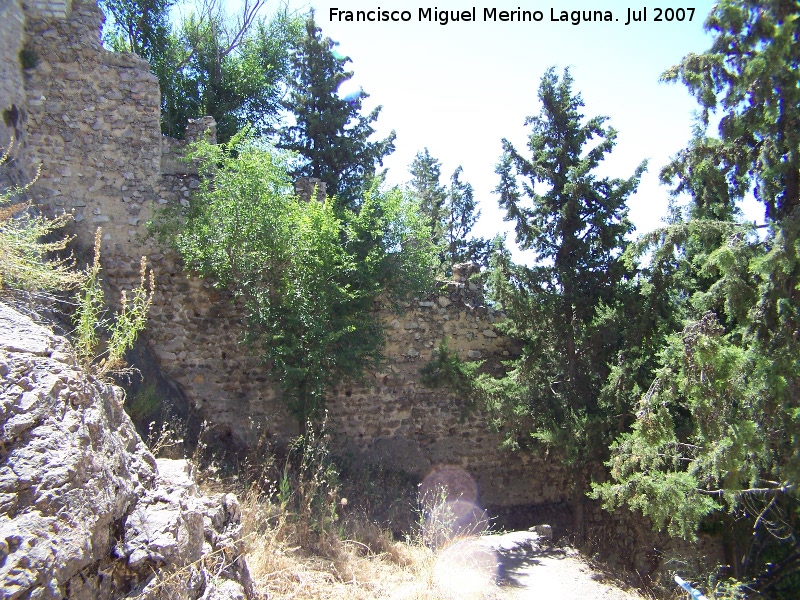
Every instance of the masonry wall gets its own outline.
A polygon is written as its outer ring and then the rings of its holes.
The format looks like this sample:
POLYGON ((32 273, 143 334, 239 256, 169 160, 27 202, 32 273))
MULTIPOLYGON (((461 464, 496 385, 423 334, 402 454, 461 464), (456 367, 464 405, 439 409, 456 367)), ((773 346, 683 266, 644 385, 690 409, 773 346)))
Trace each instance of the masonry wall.
MULTIPOLYGON (((24 14, 19 0, 6 0, 0 4, 0 78, 0 154, 9 149, 13 139, 16 148, 10 158, 14 161, 24 141, 25 119, 25 95, 19 54, 23 47, 24 31, 24 14)), ((21 165, 17 162, 13 170, 6 167, 0 175, 0 189, 15 183, 22 183, 21 165)))

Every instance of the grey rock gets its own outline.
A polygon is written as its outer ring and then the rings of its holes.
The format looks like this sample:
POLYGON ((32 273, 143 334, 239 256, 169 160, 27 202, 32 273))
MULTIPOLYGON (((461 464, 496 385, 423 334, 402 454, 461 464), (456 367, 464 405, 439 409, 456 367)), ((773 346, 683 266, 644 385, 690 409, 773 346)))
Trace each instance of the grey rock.
POLYGON ((51 599, 72 598, 110 599, 122 596, 129 589, 140 590, 143 598, 192 598, 235 599, 255 597, 245 559, 238 500, 229 493, 206 498, 198 492, 188 461, 155 460, 139 437, 123 408, 123 390, 89 377, 77 367, 68 342, 0 302, 0 373, 4 381, 0 393, 0 443, 5 451, 0 458, 0 588, 2 597, 51 599), (157 572, 181 572, 167 588, 157 572))

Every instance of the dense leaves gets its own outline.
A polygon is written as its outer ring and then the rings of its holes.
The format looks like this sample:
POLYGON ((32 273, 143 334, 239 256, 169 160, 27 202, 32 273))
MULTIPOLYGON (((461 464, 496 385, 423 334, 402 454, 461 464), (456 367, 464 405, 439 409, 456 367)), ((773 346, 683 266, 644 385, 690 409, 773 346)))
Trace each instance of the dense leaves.
MULTIPOLYGON (((543 445, 557 449, 578 472, 601 456, 611 434, 618 431, 619 412, 616 407, 604 405, 600 394, 609 372, 608 365, 620 348, 619 317, 615 310, 630 270, 621 257, 631 225, 627 218, 626 198, 635 191, 644 164, 628 179, 600 178, 593 172, 614 146, 615 133, 600 116, 584 121, 581 96, 572 91, 573 80, 568 70, 560 78, 552 68, 544 74, 539 88, 540 114, 526 119, 532 130, 527 144, 532 158, 526 158, 504 139, 504 153, 498 166, 500 203, 515 226, 517 244, 536 253, 533 266, 515 264, 502 244, 493 258, 489 283, 492 296, 509 316, 504 329, 524 342, 522 357, 509 365, 510 371, 503 380, 484 379, 485 388, 509 435, 509 446, 543 445)), ((587 483, 579 476, 574 479, 578 489, 587 483)))
POLYGON ((258 345, 274 376, 278 378, 290 408, 301 424, 320 416, 328 392, 338 381, 357 379, 381 358, 385 333, 374 304, 379 297, 396 298, 428 288, 433 254, 417 210, 396 190, 384 192, 374 186, 364 195, 359 213, 342 218, 334 211, 333 202, 304 201, 294 196, 287 173, 290 157, 238 136, 228 145, 215 146, 205 143, 197 144, 191 157, 201 165, 201 185, 188 207, 163 214, 154 231, 179 251, 189 269, 212 279, 217 286, 228 289, 243 303, 249 324, 250 342, 258 345))
POLYGON ((409 169, 412 178, 409 184, 409 190, 418 200, 433 242, 440 248, 440 254, 444 275, 451 275, 453 265, 465 262, 473 262, 487 267, 492 246, 491 242, 481 238, 469 237, 472 229, 480 216, 472 185, 461 180, 463 169, 459 166, 452 175, 449 188, 441 184, 441 164, 425 148, 423 152, 418 152, 409 169))
POLYGON ((289 50, 300 36, 302 23, 283 9, 268 19, 257 16, 265 0, 247 0, 236 17, 226 14, 220 2, 210 0, 196 5, 193 11, 177 0, 101 0, 100 4, 110 18, 104 37, 105 43, 116 51, 132 51, 147 59, 158 78, 161 92, 161 120, 163 133, 175 137, 182 137, 188 119, 211 115, 217 122, 218 140, 225 142, 248 124, 265 133, 279 121, 280 104, 289 76, 289 50), (170 11, 175 5, 188 11, 176 24, 170 18, 170 11))
POLYGON ((671 283, 675 311, 684 319, 683 329, 672 334, 660 354, 661 366, 649 392, 642 397, 633 430, 619 437, 612 447, 611 481, 594 490, 610 507, 625 504, 638 509, 672 533, 692 538, 700 527, 714 525, 723 533, 731 558, 731 573, 771 597, 795 597, 800 588, 798 539, 800 456, 800 217, 798 206, 798 124, 800 116, 798 22, 800 11, 796 2, 727 0, 717 5, 706 22, 715 39, 708 53, 691 55, 664 75, 669 80, 683 80, 704 108, 696 139, 665 168, 661 177, 692 196, 688 208, 675 213, 671 224, 641 243, 652 250, 652 271, 671 283), (762 227, 738 223, 735 202, 752 189, 765 208, 766 222, 762 227), (721 113, 718 139, 708 136, 703 129, 714 110, 721 113))
POLYGON ((381 107, 374 108, 367 116, 361 114, 363 100, 370 97, 362 90, 340 98, 339 91, 341 85, 352 78, 352 72, 345 71, 345 66, 351 59, 339 55, 335 50, 336 42, 324 37, 311 14, 306 22, 305 35, 294 48, 291 58, 291 78, 288 97, 283 101, 283 106, 292 116, 295 122, 280 128, 278 145, 297 154, 298 163, 292 174, 299 176, 318 178, 326 183, 328 194, 335 198, 338 206, 352 208, 357 206, 365 187, 385 157, 394 151, 395 132, 382 140, 369 141, 375 131, 373 124, 378 118, 381 107))

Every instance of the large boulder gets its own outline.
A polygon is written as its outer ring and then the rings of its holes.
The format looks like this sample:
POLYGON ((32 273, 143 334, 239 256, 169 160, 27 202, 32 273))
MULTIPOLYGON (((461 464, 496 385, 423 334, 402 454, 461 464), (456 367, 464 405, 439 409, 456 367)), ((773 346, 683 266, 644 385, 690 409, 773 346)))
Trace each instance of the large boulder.
POLYGON ((234 495, 201 496, 196 488, 186 461, 155 461, 123 410, 123 390, 88 376, 77 366, 68 341, 0 302, 0 550, 0 589, 3 598, 59 599, 63 598, 110 599, 137 591, 150 598, 252 598, 252 585, 243 555, 238 504, 234 495))

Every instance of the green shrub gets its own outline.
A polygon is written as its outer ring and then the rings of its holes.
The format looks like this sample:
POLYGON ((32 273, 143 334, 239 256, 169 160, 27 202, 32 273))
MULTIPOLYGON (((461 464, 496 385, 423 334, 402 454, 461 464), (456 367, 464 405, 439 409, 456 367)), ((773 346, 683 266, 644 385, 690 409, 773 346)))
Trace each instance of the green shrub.
MULTIPOLYGON (((64 215, 51 219, 30 213, 30 202, 17 200, 38 180, 39 172, 27 185, 0 190, 0 290, 46 291, 51 292, 73 288, 83 280, 82 275, 74 270, 74 261, 70 258, 52 258, 55 253, 63 251, 71 240, 69 236, 52 241, 43 241, 50 238, 70 220, 70 215, 64 215)), ((0 167, 8 161, 13 147, 13 139, 9 148, 0 154, 0 167)))
POLYGON ((36 51, 28 46, 24 46, 19 53, 19 62, 23 69, 32 69, 38 66, 40 58, 36 51))
POLYGON ((126 291, 122 291, 120 308, 111 319, 105 317, 104 294, 100 277, 100 261, 101 227, 96 230, 93 264, 87 268, 86 277, 77 296, 78 309, 73 319, 75 325, 74 336, 74 344, 79 363, 86 371, 99 378, 123 371, 125 367, 124 354, 130 349, 145 326, 154 291, 154 280, 152 270, 148 276, 145 256, 141 260, 139 286, 132 291, 132 299, 128 298, 126 291))

